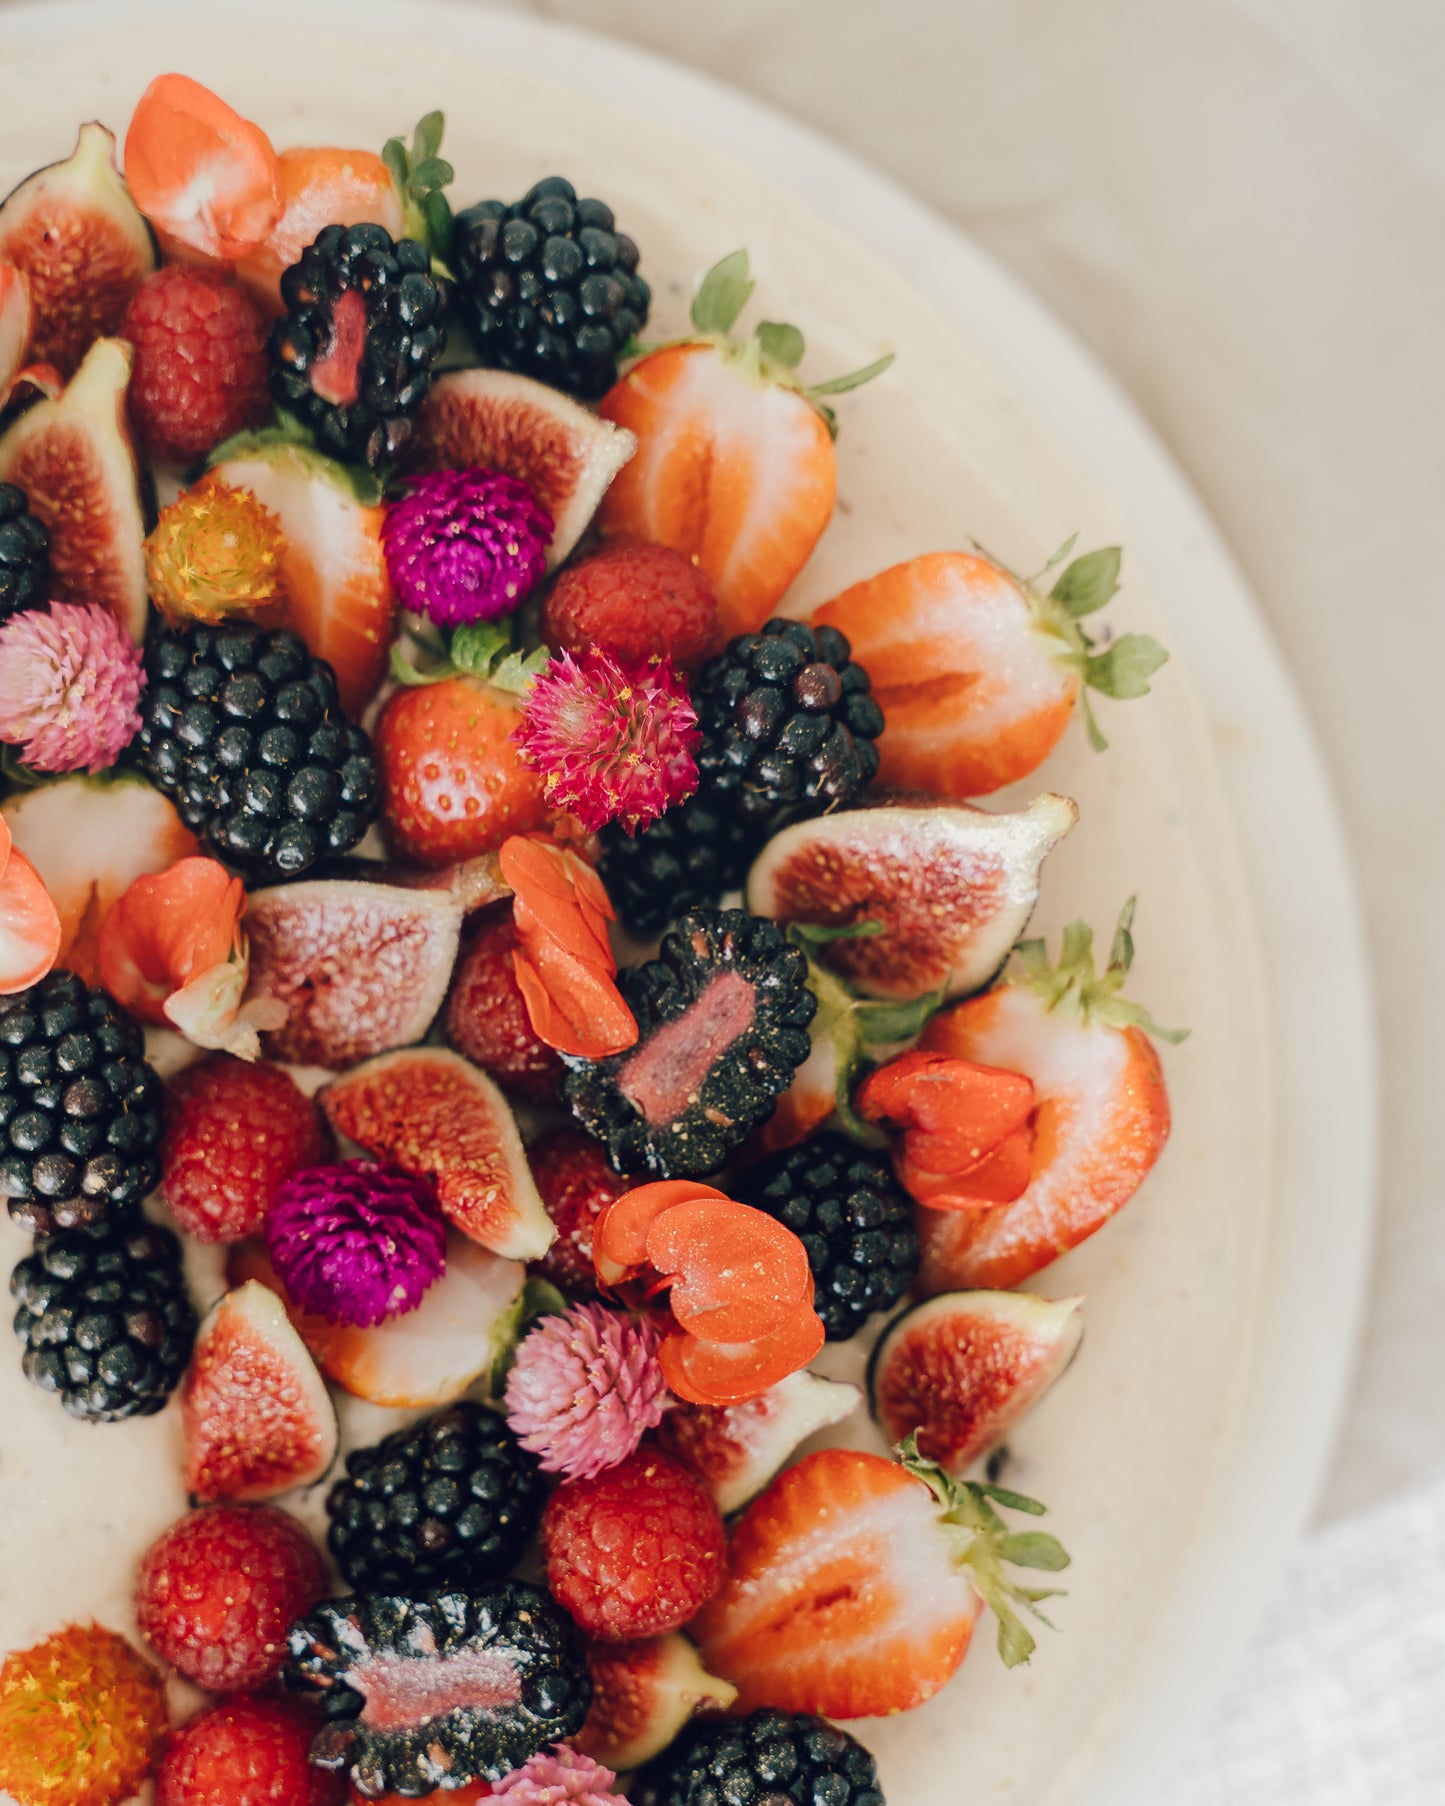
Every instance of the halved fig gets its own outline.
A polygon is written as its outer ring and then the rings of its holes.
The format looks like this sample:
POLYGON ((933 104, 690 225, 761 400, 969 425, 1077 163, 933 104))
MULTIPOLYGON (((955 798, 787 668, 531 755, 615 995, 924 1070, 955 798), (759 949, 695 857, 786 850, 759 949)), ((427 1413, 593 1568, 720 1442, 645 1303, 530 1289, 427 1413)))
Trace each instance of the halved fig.
POLYGON ((288 1008, 286 1024, 266 1037, 267 1052, 273 1058, 341 1070, 374 1055, 420 1040, 441 1007, 457 952, 463 913, 461 901, 451 891, 348 880, 315 880, 259 891, 250 898, 246 920, 251 946, 250 996, 274 996, 288 1008))
POLYGON ((702 1708, 726 1710, 737 1696, 737 1687, 707 1672, 695 1648, 681 1633, 621 1644, 591 1643, 586 1652, 593 1693, 587 1719, 571 1740, 575 1748, 618 1773, 640 1766, 667 1748, 692 1716, 702 1708))
POLYGON ((764 1488, 802 1442, 815 1432, 840 1422, 857 1408, 862 1396, 857 1387, 804 1371, 793 1373, 757 1397, 740 1404, 722 1407, 676 1404, 663 1419, 658 1440, 699 1472, 724 1516, 739 1510, 764 1488))
POLYGON ((24 272, 29 281, 35 320, 30 349, 33 361, 51 363, 67 378, 76 370, 95 339, 117 332, 130 296, 156 267, 156 252, 149 228, 132 200, 116 164, 114 135, 93 121, 82 126, 74 153, 66 160, 42 168, 23 181, 0 206, 0 258, 24 272))
POLYGON ((914 792, 882 792, 875 803, 794 824, 772 838, 749 871, 747 908, 776 920, 842 928, 876 920, 883 932, 831 941, 818 949, 816 957, 868 996, 901 1002, 941 990, 949 999, 980 991, 998 973, 1033 910, 1043 859, 1078 819, 1077 805, 1062 796, 1044 792, 1022 811, 1000 814, 914 792))
POLYGON ((32 333, 33 311, 28 278, 12 264, 0 262, 0 409, 6 405, 23 368, 32 333))
POLYGON ((440 1048, 413 1048, 382 1055, 354 1069, 322 1091, 320 1100, 333 1128, 375 1155, 434 1180, 443 1212, 467 1235, 495 1253, 520 1262, 542 1257, 556 1233, 536 1188, 510 1108, 492 1080, 460 1055, 440 1048))
POLYGON ((867 1372, 871 1409, 890 1444, 916 1431, 919 1452, 956 1476, 1003 1437, 1070 1364, 1082 1335, 1081 1297, 1052 1301, 1028 1294, 998 1291, 948 1292, 911 1307, 894 1320, 876 1344, 867 1372))
POLYGON ((553 519, 553 534, 546 560, 549 570, 559 566, 577 543, 616 474, 634 454, 638 440, 631 431, 602 420, 556 390, 524 376, 493 369, 468 369, 446 373, 435 380, 418 414, 415 441, 418 467, 427 470, 481 465, 502 471, 524 482, 553 519))
POLYGON ((16 484, 27 492, 30 508, 49 532, 52 599, 104 603, 137 642, 144 638, 148 603, 143 548, 145 532, 138 466, 126 423, 125 395, 132 364, 132 348, 122 340, 104 337, 93 344, 79 370, 57 398, 42 400, 19 417, 0 440, 0 480, 16 484))

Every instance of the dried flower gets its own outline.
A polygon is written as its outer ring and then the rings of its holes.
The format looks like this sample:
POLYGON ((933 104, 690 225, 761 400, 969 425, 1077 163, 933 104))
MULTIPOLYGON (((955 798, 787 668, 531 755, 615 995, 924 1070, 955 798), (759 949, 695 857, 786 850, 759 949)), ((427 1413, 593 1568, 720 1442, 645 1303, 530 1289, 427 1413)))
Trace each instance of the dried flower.
POLYGON ((1031 1181, 1034 1087, 1027 1075, 917 1048, 874 1070, 857 1092, 856 1107, 864 1120, 881 1123, 896 1135, 891 1155, 899 1181, 917 1202, 939 1210, 979 1210, 1020 1197, 1031 1181))
POLYGON ((54 602, 45 610, 27 610, 0 627, 0 740, 21 745, 25 762, 41 772, 101 771, 113 763, 141 726, 137 702, 144 683, 141 650, 132 644, 115 616, 102 605, 54 602))
POLYGON ((213 473, 164 509, 144 546, 149 594, 169 621, 217 622, 228 616, 247 614, 278 598, 281 583, 280 564, 284 541, 279 520, 249 489, 228 487, 213 473))
POLYGON ((660 1337, 653 1326, 597 1304, 577 1304, 561 1314, 544 1317, 519 1344, 505 1390, 506 1419, 524 1448, 539 1456, 542 1470, 582 1479, 594 1477, 632 1454, 646 1431, 661 1422, 667 1392, 656 1357, 660 1337))
POLYGON ((565 1744, 557 1744, 549 1751, 539 1751, 521 1767, 494 1784, 491 1798, 502 1806, 627 1806, 626 1798, 611 1791, 616 1778, 615 1773, 565 1744))
POLYGON ((491 620, 512 611, 538 583, 545 569, 545 554, 554 524, 523 482, 502 472, 475 467, 435 471, 412 479, 408 494, 388 508, 381 533, 391 580, 403 607, 446 627, 491 620))

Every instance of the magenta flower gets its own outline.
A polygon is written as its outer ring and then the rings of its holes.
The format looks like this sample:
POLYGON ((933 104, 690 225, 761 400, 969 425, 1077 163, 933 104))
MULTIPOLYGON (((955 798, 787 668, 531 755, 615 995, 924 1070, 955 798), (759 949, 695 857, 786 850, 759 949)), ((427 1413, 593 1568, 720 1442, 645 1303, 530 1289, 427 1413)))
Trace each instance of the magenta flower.
POLYGON ((549 1751, 539 1751, 522 1766, 494 1784, 491 1797, 502 1806, 628 1806, 625 1798, 610 1791, 616 1779, 615 1773, 565 1744, 557 1744, 549 1751))
POLYGON ((668 1394, 656 1357, 659 1338, 654 1326, 596 1304, 578 1304, 561 1313, 544 1317, 519 1344, 505 1390, 506 1419, 524 1448, 539 1456, 541 1469, 579 1479, 592 1478, 631 1455, 646 1431, 660 1423, 668 1394))
POLYGON ((111 612, 102 605, 53 602, 47 610, 29 610, 13 616, 0 630, 0 740, 20 745, 25 763, 42 772, 102 771, 113 763, 141 726, 137 702, 144 683, 142 655, 111 612))
POLYGON ((553 533, 553 521, 522 482, 500 471, 474 467, 429 473, 412 479, 407 495, 388 508, 381 532, 390 578, 403 607, 446 627, 493 620, 512 611, 536 585, 545 571, 545 554, 553 533))

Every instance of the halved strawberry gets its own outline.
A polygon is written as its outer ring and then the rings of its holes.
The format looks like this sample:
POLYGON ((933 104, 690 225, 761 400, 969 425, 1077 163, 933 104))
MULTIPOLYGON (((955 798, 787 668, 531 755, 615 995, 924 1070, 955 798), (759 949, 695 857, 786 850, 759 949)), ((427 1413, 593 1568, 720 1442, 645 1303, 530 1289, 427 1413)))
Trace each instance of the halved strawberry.
POLYGON ((34 865, 12 845, 10 826, 0 816, 0 995, 15 994, 38 982, 55 964, 61 941, 60 915, 34 865))
POLYGON ((267 238, 237 262, 237 276, 258 302, 273 316, 283 312, 279 283, 284 270, 297 261, 326 225, 381 224, 396 239, 404 234, 403 204, 385 161, 373 152, 329 147, 307 147, 280 152, 277 162, 281 215, 267 238))
POLYGON ((280 218, 282 205, 277 156, 264 132, 199 83, 184 75, 169 73, 154 78, 133 113, 125 144, 125 174, 133 198, 170 254, 234 261, 265 241, 280 218))
POLYGON ((854 658, 867 669, 887 724, 878 745, 883 783, 943 791, 958 799, 985 794, 1031 773, 1052 750, 1081 699, 1095 748, 1106 745, 1088 709, 1086 688, 1121 699, 1147 694, 1149 678, 1169 655, 1149 636, 1125 634, 1098 651, 1079 620, 1105 605, 1115 593, 1120 559, 1119 548, 1103 548, 1068 564, 1047 594, 985 556, 958 551, 922 555, 857 584, 815 611, 812 623, 833 625, 848 637, 854 658))
POLYGON ((783 1473, 745 1513, 733 1536, 723 1585, 690 1626, 709 1669, 738 1685, 737 1712, 763 1706, 846 1719, 905 1711, 928 1700, 958 1669, 985 1603, 999 1619, 998 1648, 1007 1666, 1028 1660, 1035 1644, 1014 1607, 1031 1610, 1054 1590, 1019 1586, 1003 1574, 1003 1562, 1057 1572, 1069 1559, 1054 1537, 1041 1533, 1010 1534, 995 1507, 1001 1505, 1040 1516, 1042 1505, 990 1485, 956 1481, 917 1457, 909 1443, 901 1465, 878 1455, 839 1448, 816 1452, 783 1473))
POLYGON ((1170 1109, 1159 1057, 1149 1036, 1176 1042, 1182 1034, 1158 1028, 1143 1009, 1119 995, 1133 957, 1131 899, 1120 918, 1105 973, 1096 976, 1090 930, 1078 921, 1065 930, 1059 963, 1050 966, 1042 940, 1019 943, 1017 968, 995 989, 936 1015, 922 1037, 920 1047, 1022 1074, 1034 1082, 1031 1178, 1016 1200, 980 1210, 918 1210, 923 1255, 919 1284, 926 1296, 951 1290, 1015 1287, 1096 1231, 1133 1196, 1162 1150, 1170 1129, 1170 1109))

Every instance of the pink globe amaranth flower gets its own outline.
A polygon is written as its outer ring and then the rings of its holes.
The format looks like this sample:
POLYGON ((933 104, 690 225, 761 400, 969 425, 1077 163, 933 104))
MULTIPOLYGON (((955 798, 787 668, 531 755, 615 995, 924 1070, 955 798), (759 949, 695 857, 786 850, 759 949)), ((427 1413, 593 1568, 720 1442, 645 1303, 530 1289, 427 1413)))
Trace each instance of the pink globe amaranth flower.
POLYGON ((578 1480, 594 1477, 631 1455, 646 1431, 660 1423, 668 1396, 656 1355, 660 1337, 653 1326, 597 1304, 578 1304, 561 1313, 543 1318, 519 1344, 505 1390, 506 1419, 522 1446, 539 1457, 541 1469, 578 1480))
POLYGON ((699 781, 695 754, 701 740, 696 714, 684 682, 666 657, 644 663, 624 663, 602 648, 589 648, 578 658, 564 651, 529 687, 522 704, 523 725, 513 733, 527 761, 543 773, 547 802, 574 815, 589 833, 616 819, 630 835, 691 794, 699 781))
POLYGON ((412 479, 408 494, 388 508, 382 527, 383 544, 390 578, 402 606, 445 627, 493 620, 514 610, 542 578, 554 522, 521 481, 504 473, 479 467, 432 472, 412 479))
POLYGON ((280 1186, 269 1209, 264 1228, 272 1262, 285 1291, 298 1307, 336 1322, 368 1326, 415 1309, 445 1267, 446 1232, 431 1181, 392 1166, 360 1159, 302 1169, 280 1186))
POLYGON ((141 726, 137 703, 144 681, 142 655, 113 614, 102 605, 53 602, 47 610, 27 610, 0 627, 0 740, 20 745, 25 763, 42 772, 100 771, 112 765, 141 726))
POLYGON ((566 1745, 558 1744, 531 1757, 524 1765, 494 1784, 491 1797, 502 1806, 628 1806, 625 1798, 611 1791, 616 1778, 614 1772, 566 1745))

